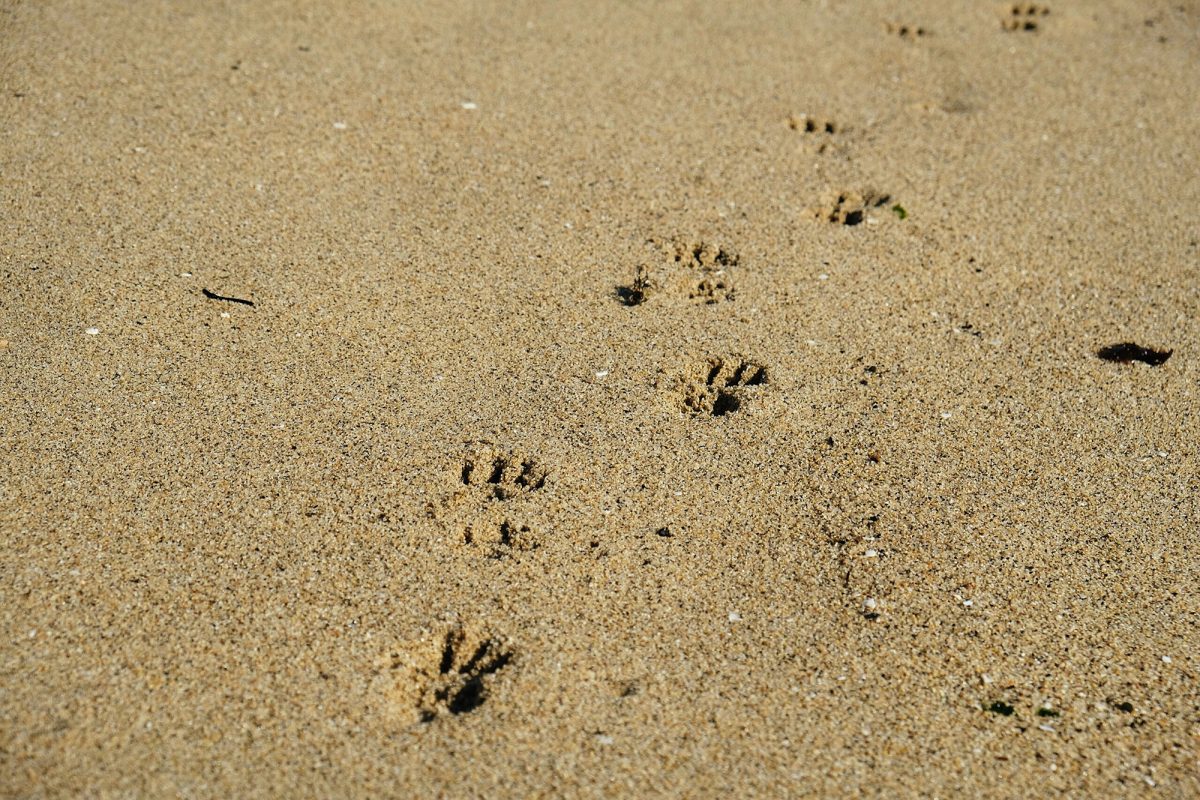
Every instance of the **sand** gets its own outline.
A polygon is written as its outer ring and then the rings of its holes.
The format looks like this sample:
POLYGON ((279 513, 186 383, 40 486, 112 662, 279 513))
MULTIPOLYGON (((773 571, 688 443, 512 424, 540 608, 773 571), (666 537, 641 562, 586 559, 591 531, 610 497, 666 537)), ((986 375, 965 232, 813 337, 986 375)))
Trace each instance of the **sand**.
POLYGON ((430 3, 101 3, 53 1, 0 7, 0 442, 0 794, 5 796, 372 797, 1195 796, 1200 793, 1200 472, 1200 177, 1200 6, 1193 0, 1049 1, 1047 10, 977 2, 430 3), (1160 365, 1102 360, 1097 351, 1124 342, 1172 354, 1160 365))

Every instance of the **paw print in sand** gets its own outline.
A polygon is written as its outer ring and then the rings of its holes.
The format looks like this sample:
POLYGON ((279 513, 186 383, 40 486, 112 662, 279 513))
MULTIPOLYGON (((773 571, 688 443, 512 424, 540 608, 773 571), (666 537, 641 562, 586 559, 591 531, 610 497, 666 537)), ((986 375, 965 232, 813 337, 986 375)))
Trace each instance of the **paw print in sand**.
POLYGON ((739 411, 758 389, 769 382, 766 367, 737 356, 714 356, 697 363, 660 382, 660 388, 669 406, 689 415, 697 417, 713 416, 720 417, 739 411))
POLYGON ((497 500, 504 500, 541 489, 545 483, 547 472, 532 459, 498 451, 488 448, 469 455, 464 459, 461 475, 462 485, 480 488, 497 500))
POLYGON ((708 242, 678 242, 666 250, 664 257, 651 264, 640 265, 635 271, 633 280, 628 284, 617 288, 616 294, 621 303, 628 306, 638 306, 654 297, 684 300, 695 304, 710 305, 733 300, 736 294, 731 274, 738 266, 740 259, 731 249, 708 242))
POLYGON ((476 447, 463 458, 458 473, 459 488, 437 503, 427 505, 427 514, 452 533, 452 539, 475 553, 492 558, 501 558, 535 549, 541 545, 543 539, 528 520, 520 520, 537 509, 529 506, 532 496, 545 487, 549 473, 536 459, 484 444, 476 447))
POLYGON ((827 194, 818 205, 808 209, 808 216, 819 221, 849 226, 854 226, 863 222, 871 209, 884 206, 891 199, 889 195, 871 190, 861 192, 845 191, 827 194))
POLYGON ((1032 3, 1017 3, 1010 6, 1001 18, 1001 27, 1007 31, 1023 31, 1030 32, 1038 30, 1040 18, 1049 14, 1049 9, 1044 6, 1032 3))
POLYGON ((440 717, 452 717, 476 711, 488 701, 501 674, 514 660, 515 652, 507 643, 498 637, 457 624, 439 636, 431 636, 394 649, 380 660, 377 671, 385 680, 385 690, 393 712, 405 723, 429 723, 440 717))

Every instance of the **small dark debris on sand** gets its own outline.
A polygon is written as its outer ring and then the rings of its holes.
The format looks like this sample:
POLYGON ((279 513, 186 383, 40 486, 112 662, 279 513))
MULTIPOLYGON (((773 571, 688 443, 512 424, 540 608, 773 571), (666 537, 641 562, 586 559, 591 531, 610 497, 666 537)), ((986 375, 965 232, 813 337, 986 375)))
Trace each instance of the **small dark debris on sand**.
POLYGON ((1151 348, 1143 347, 1133 343, 1126 342, 1105 347, 1097 351, 1097 356, 1106 361, 1128 364, 1136 360, 1152 366, 1158 366, 1164 363, 1172 354, 1173 350, 1162 351, 1151 348))
POLYGON ((203 287, 202 292, 206 298, 214 300, 230 302, 247 305, 252 307, 255 305, 252 301, 240 298, 220 295, 211 291, 203 287))

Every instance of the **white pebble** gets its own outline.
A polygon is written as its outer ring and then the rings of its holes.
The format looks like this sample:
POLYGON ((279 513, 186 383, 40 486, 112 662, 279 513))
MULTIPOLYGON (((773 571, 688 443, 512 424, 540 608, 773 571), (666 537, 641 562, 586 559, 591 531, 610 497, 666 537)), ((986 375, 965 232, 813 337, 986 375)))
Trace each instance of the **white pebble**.
POLYGON ((604 378, 610 373, 607 369, 602 371, 598 371, 594 374, 596 378, 604 378))
POLYGON ((101 331, 95 327, 90 327, 85 330, 85 334, 92 335, 98 335, 101 331))
POLYGON ((338 130, 345 130, 348 126, 346 122, 342 121, 337 121, 333 123, 333 127, 338 130))
POLYGON ((1162 656, 1162 662, 1165 664, 1171 664, 1172 660, 1170 656, 1162 656))
POLYGON ((461 103, 461 107, 465 110, 476 110, 479 106, 474 102, 468 102, 470 101, 461 103))
POLYGON ((940 416, 941 416, 942 419, 950 419, 953 413, 949 412, 941 412, 940 416))
POLYGON ((825 273, 822 273, 818 275, 818 279, 822 281, 828 280, 829 279, 829 275, 825 273))
POLYGON ((743 620, 740 614, 736 612, 729 612, 728 618, 730 622, 739 622, 743 620))
POLYGON ((608 746, 614 744, 614 739, 611 735, 603 734, 597 734, 596 737, 597 743, 601 745, 608 746))
POLYGON ((864 602, 864 608, 871 611, 877 608, 878 604, 877 600, 872 597, 867 597, 864 602))
POLYGON ((228 312, 221 312, 220 315, 222 318, 226 318, 226 319, 230 318, 230 313, 228 312))
POLYGON ((868 549, 863 555, 868 558, 873 558, 878 556, 878 552, 874 549, 868 549))

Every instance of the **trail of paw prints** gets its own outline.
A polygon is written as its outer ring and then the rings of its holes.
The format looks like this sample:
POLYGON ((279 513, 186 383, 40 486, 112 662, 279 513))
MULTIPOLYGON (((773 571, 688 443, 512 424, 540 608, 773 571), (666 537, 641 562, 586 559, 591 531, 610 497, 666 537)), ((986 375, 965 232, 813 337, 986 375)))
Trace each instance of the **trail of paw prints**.
POLYGON ((638 306, 652 299, 681 300, 700 305, 712 305, 733 300, 736 293, 733 277, 740 263, 740 257, 730 248, 708 242, 676 242, 667 248, 654 262, 638 266, 630 283, 616 288, 616 297, 625 306, 638 306))
POLYGON ((710 357, 689 365, 660 379, 659 389, 668 407, 694 417, 721 417, 741 411, 769 381, 768 371, 762 365, 735 355, 710 357))
POLYGON ((537 460, 527 455, 499 449, 489 444, 477 443, 463 458, 458 470, 458 487, 440 501, 427 506, 428 516, 441 524, 457 544, 476 554, 497 559, 536 549, 543 543, 542 535, 527 521, 518 518, 529 514, 528 499, 545 487, 549 472, 537 460))
MULTIPOLYGON (((807 210, 806 215, 812 219, 833 224, 849 226, 856 226, 867 220, 870 211, 886 206, 892 199, 889 194, 867 189, 861 192, 846 190, 826 193, 818 203, 807 210)), ((893 205, 891 210, 898 218, 904 219, 908 214, 898 203, 893 205)))
POLYGON ((1042 18, 1050 14, 1049 7, 1032 3, 1015 3, 1008 7, 1001 18, 1001 26, 1003 30, 1011 32, 1021 31, 1028 32, 1033 32, 1038 30, 1042 18))
POLYGON ((380 688, 393 715, 403 724, 430 723, 440 718, 451 718, 477 711, 490 700, 497 685, 516 658, 516 652, 506 640, 479 629, 457 624, 439 632, 391 649, 376 663, 376 674, 382 684, 380 688))

